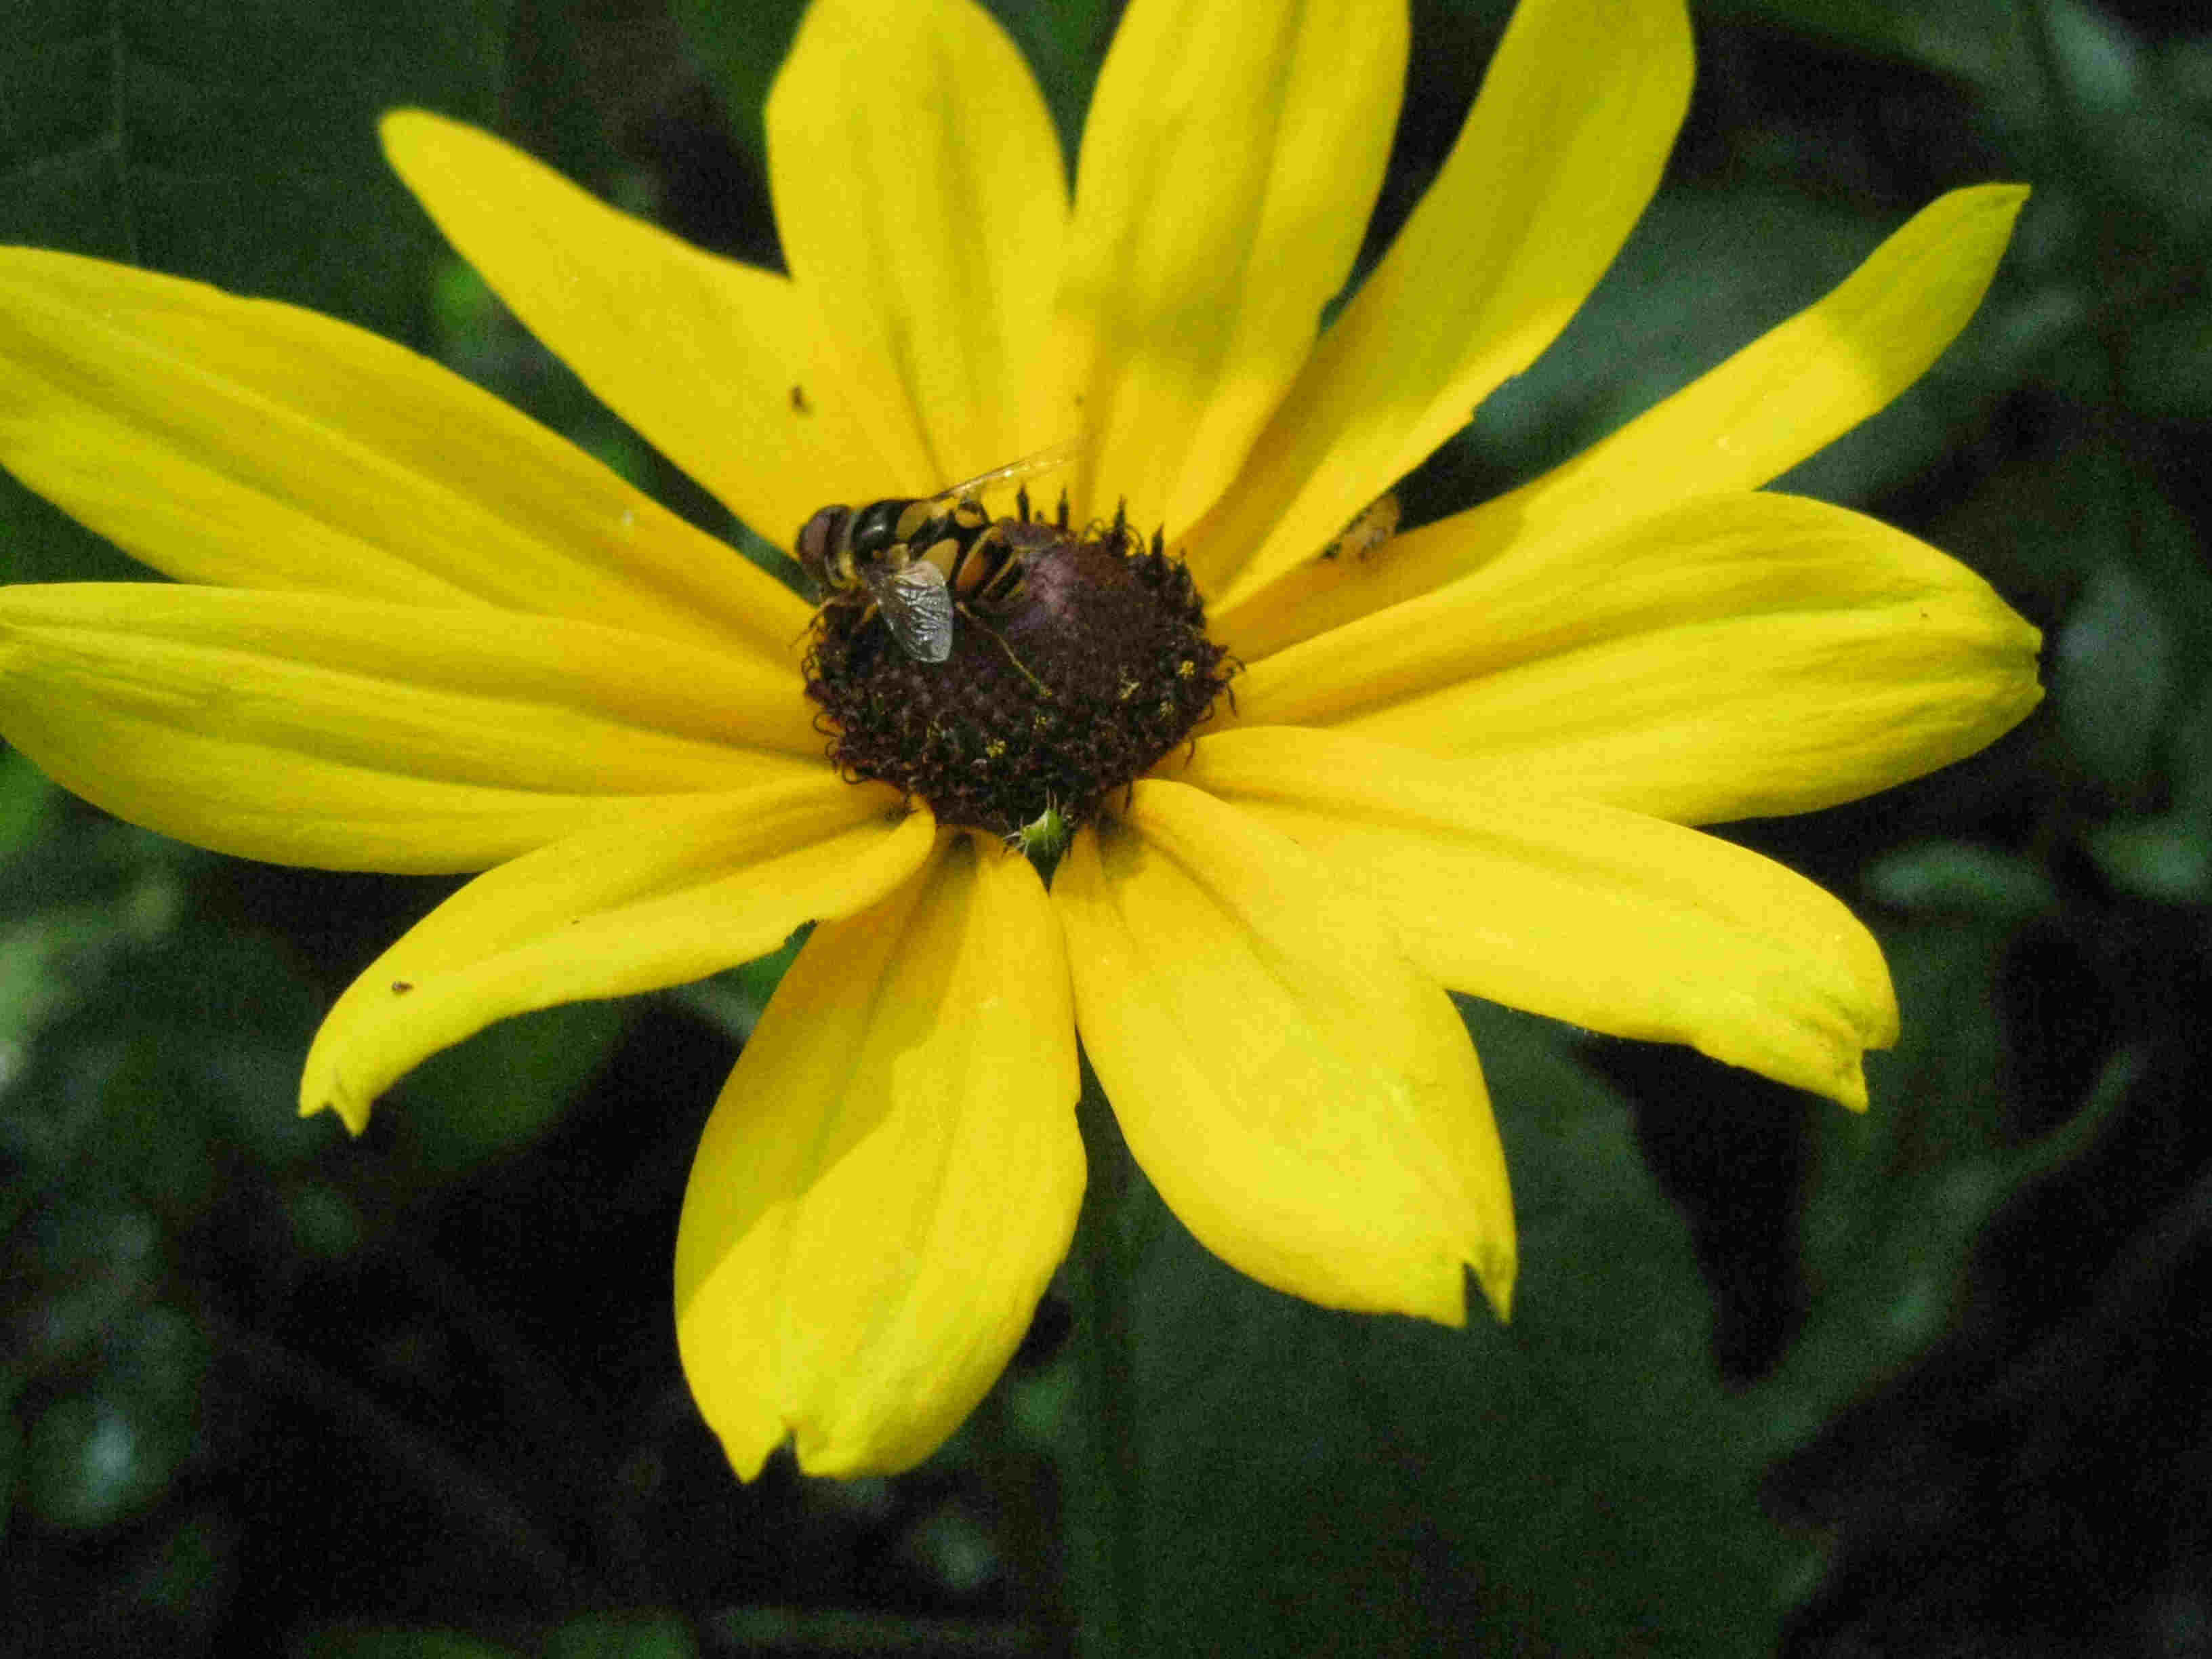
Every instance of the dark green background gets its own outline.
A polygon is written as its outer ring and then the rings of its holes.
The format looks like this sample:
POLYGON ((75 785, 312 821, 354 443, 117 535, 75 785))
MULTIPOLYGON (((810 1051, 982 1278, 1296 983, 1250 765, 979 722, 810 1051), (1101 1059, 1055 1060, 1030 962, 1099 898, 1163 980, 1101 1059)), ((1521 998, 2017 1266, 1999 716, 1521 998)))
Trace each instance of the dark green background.
MULTIPOLYGON (((1458 1332, 1326 1314, 1254 1287, 1204 1255, 1141 1190, 1120 1217, 1135 1292, 1148 1652, 1175 1653, 2184 1654, 2212 1641, 2212 1436, 2203 1385, 2212 1140, 2204 1110, 2212 877, 2212 35, 2194 4, 1978 0, 1734 0, 1698 5, 1699 89, 1663 193, 1568 336, 1407 485, 1412 518, 1437 517, 1567 454, 1820 295, 1942 189, 2021 179, 2036 191, 1984 314, 1920 387, 1785 482, 1899 522, 1975 565, 2049 634, 2046 706, 1990 752, 1916 786, 1830 813, 1731 830, 1847 896, 1888 947, 1906 1023, 1863 1120, 1705 1062, 1469 1005, 1512 1157, 1526 1262, 1515 1324, 1458 1332)), ((710 1100, 781 963, 635 1005, 582 1006, 497 1028, 410 1079, 361 1141, 290 1115, 298 1061, 335 991, 447 885, 278 871, 206 856, 105 820, 5 756, 0 787, 0 1653, 352 1655, 1058 1652, 1095 1613, 1101 1521, 1057 1295, 1004 1387, 939 1458, 898 1481, 734 1483, 688 1401, 671 1340, 669 1259, 684 1169, 710 1100)), ((0 238, 88 251, 316 306, 439 353, 725 534, 738 533, 501 313, 380 164, 375 114, 414 103, 492 125, 604 193, 714 247, 773 262, 758 110, 797 11, 734 0, 12 0, 0 20, 0 238)), ((1484 0, 1417 4, 1413 78, 1368 258, 1407 212, 1455 134, 1505 10, 1484 0)), ((1071 151, 1113 6, 1001 5, 1045 83, 1071 151)), ((129 574, 129 562, 0 477, 0 556, 9 580, 129 574)))

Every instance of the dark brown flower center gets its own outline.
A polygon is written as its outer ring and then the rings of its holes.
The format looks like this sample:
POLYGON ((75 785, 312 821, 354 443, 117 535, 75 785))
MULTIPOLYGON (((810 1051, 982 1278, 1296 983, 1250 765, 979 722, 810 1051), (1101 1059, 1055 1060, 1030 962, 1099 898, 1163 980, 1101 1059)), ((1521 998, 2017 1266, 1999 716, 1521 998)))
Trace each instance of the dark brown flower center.
POLYGON ((825 714, 831 760, 848 778, 880 780, 927 801, 939 820, 1012 838, 1053 811, 1073 828, 1182 741, 1206 715, 1235 666, 1205 633, 1203 605, 1183 565, 1119 523, 1077 532, 1042 520, 1003 520, 992 537, 994 571, 957 604, 949 659, 926 662, 902 648, 865 592, 836 596, 819 612, 805 667, 808 693, 825 714))

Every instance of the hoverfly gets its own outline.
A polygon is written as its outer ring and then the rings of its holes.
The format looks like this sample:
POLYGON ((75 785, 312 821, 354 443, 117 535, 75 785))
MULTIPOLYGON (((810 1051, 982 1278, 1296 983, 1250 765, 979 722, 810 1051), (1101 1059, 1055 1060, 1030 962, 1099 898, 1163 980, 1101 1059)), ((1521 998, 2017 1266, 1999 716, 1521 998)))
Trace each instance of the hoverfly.
MULTIPOLYGON (((969 587, 963 584, 969 558, 1007 538, 981 501, 982 492, 1066 465, 1076 450, 1071 441, 978 475, 927 498, 884 498, 856 507, 832 504, 815 512, 798 533, 798 562, 831 604, 865 591, 896 641, 914 659, 943 663, 951 653, 955 612, 969 587)), ((988 568, 981 580, 987 584, 1000 572, 988 568)))

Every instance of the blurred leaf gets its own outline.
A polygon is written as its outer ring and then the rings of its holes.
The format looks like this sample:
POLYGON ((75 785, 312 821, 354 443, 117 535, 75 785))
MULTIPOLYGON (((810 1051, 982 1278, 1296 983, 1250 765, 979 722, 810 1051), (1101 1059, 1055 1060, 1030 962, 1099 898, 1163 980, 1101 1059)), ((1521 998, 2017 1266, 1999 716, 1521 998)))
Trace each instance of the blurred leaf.
POLYGON ((186 1629, 204 1630, 216 1619, 236 1580, 236 1530, 233 1522, 204 1511, 179 1522, 146 1557, 133 1587, 142 1605, 186 1629))
POLYGON ((1939 546, 1970 550, 1977 567, 1998 574, 2000 585, 2074 598, 2089 624, 2086 635, 2074 641, 2063 626, 2046 640, 2045 676, 2061 727, 2070 733, 2076 722, 2099 726, 2107 716, 2089 712, 2121 697, 2122 743, 2140 740, 2144 665, 2136 660, 2138 645, 2172 673, 2188 677, 2172 686, 2177 695, 2191 695, 2212 663, 2212 573, 2191 521, 2142 470, 2146 456, 2100 436, 2050 453, 2030 452, 1982 478, 1960 506, 1942 517, 1933 534, 1939 546), (2118 632, 2136 617, 2146 618, 2153 633, 2139 643, 2118 632), (2109 689, 2087 684, 2110 662, 2123 684, 2109 689), (2071 715, 2063 705, 2077 689, 2087 692, 2087 707, 2071 715), (2084 656, 2070 669, 2066 655, 2077 647, 2084 656))
MULTIPOLYGON (((311 0, 9 0, 0 69, 0 238, 113 258, 316 307, 398 337, 419 337, 423 270, 437 244, 431 225, 383 165, 374 131, 377 115, 397 104, 422 104, 480 120, 491 114, 507 0, 384 0, 372 8, 311 0)), ((143 572, 0 474, 0 542, 9 580, 109 579, 143 572)))
POLYGON ((0 1045, 17 1052, 40 1031, 82 1000, 87 988, 82 981, 98 975, 102 955, 121 945, 123 928, 112 915, 100 911, 70 910, 14 923, 0 929, 0 1045))
MULTIPOLYGON (((757 155, 766 155, 763 111, 768 94, 806 7, 804 0, 749 0, 745 4, 728 4, 726 0, 672 0, 672 7, 702 67, 719 91, 734 135, 757 155)), ((1115 9, 1107 0, 1000 0, 990 7, 1018 45, 1042 91, 1068 157, 1073 157, 1096 70, 1109 37, 1115 9)))
POLYGON ((52 1196, 34 1212, 19 1261, 11 1263, 9 1308, 22 1322, 7 1355, 10 1365, 45 1368, 89 1351, 103 1332, 125 1322, 130 1308, 149 1291, 167 1266, 160 1224, 149 1212, 112 1190, 80 1183, 62 1197, 52 1196), (33 1304, 18 1311, 14 1305, 18 1297, 33 1304))
POLYGON ((2171 738, 2169 763, 2177 805, 2204 818, 2212 819, 2212 677, 2200 684, 2194 705, 2179 723, 2171 738))
POLYGON ((301 1659, 522 1659, 515 1650, 455 1632, 441 1630, 349 1629, 324 1630, 308 1634, 299 1644, 301 1659))
POLYGON ((79 870, 94 897, 0 927, 0 1054, 12 1054, 21 1072, 13 1091, 0 1092, 0 1132, 40 1169, 72 1168, 72 1178, 134 1190, 173 1221, 190 1218, 214 1197, 218 1142, 242 1146, 267 1165, 283 1164, 330 1140, 331 1125, 301 1122, 295 1113, 298 1061, 321 1010, 284 955, 256 935, 173 922, 191 904, 167 844, 136 831, 65 839, 80 848, 79 870))
POLYGON ((26 1487, 30 1506, 46 1522, 61 1527, 94 1528, 112 1523, 143 1509, 157 1498, 193 1444, 201 1380, 208 1362, 206 1340, 191 1321, 170 1308, 155 1306, 137 1310, 106 1333, 104 1362, 90 1389, 57 1400, 40 1414, 29 1436, 26 1487))
POLYGON ((11 1410, 0 1409, 0 1537, 3 1537, 10 1514, 23 1461, 24 1440, 21 1428, 11 1410))
POLYGON ((2052 51, 2069 96, 2080 108, 2098 112, 2121 110, 2136 102, 2142 92, 2148 53, 2140 40, 2107 9, 2084 0, 2027 0, 2041 15, 2048 29, 2052 51))
POLYGON ((2185 302, 2168 313, 2142 317, 2132 330, 2124 365, 2124 391, 2129 404, 2147 415, 2197 421, 2212 418, 2212 301, 2200 298, 2185 302))
POLYGON ((2168 40, 2160 45, 2154 69, 2160 85, 2178 103, 2212 115, 2212 34, 2202 33, 2168 40))
POLYGON ((2139 792, 2148 784, 2160 726, 2176 688, 2173 635, 2158 594, 2132 569, 2109 563, 2092 572, 2089 586, 2057 635, 2053 653, 2054 702, 2058 721, 2075 758, 2099 783, 2124 794, 2139 792))
POLYGON ((0 864, 3 864, 51 827, 59 791, 32 763, 13 750, 0 753, 0 864))
POLYGON ((21 485, 12 475, 0 470, 0 580, 9 582, 143 580, 148 572, 112 544, 97 536, 21 485))
POLYGON ((499 96, 501 130, 532 154, 568 177, 601 189, 621 174, 624 164, 611 129, 623 119, 612 105, 631 112, 647 108, 668 94, 667 75, 641 62, 641 52, 658 54, 666 15, 657 5, 609 6, 605 0, 508 0, 505 62, 499 96))
POLYGON ((2184 244, 2200 244, 2212 226, 2212 123, 2158 99, 2096 116, 2084 124, 2084 144, 2096 164, 2096 178, 2117 199, 2134 204, 2155 217, 2164 235, 2184 244))
POLYGON ((1035 1371, 1010 1370, 1002 1382, 1006 1395, 1012 1439, 1025 1451, 1049 1452, 1063 1447, 1076 1404, 1078 1382, 1073 1353, 1064 1350, 1035 1371))
POLYGON ((2151 817, 2130 818, 2089 828, 2083 842, 2105 877, 2121 892, 2160 903, 2192 904, 2212 899, 2212 829, 2198 814, 2178 812, 2151 817))
POLYGON ((191 1091, 177 1087, 160 1038, 142 1031, 117 1048, 100 1091, 98 1127, 83 1155, 87 1164, 128 1182, 173 1226, 188 1221, 204 1209, 213 1195, 216 1173, 205 1103, 191 1091))
POLYGON ((769 91, 805 10, 805 0, 749 0, 744 4, 729 4, 724 0, 671 0, 671 8, 706 73, 719 92, 734 137, 757 156, 767 155, 763 112, 769 91))
POLYGON ((383 165, 374 130, 380 112, 400 102, 425 103, 463 117, 486 118, 497 82, 507 0, 386 0, 374 8, 331 7, 314 0, 19 0, 13 10, 5 85, 11 119, 0 131, 0 236, 113 258, 313 305, 397 332, 413 323, 429 228, 383 165))
POLYGON ((125 1516, 157 1494, 161 1482, 150 1477, 131 1419, 111 1402, 90 1395, 66 1396, 49 1405, 33 1425, 27 1449, 27 1497, 31 1509, 52 1526, 97 1528, 125 1516))
POLYGON ((1917 1356, 1949 1323, 1975 1238, 1996 1209, 2027 1182, 2078 1152, 2118 1097, 2129 1057, 2118 1054, 2107 1082, 2063 1129, 2021 1148, 2009 1144, 2004 1129, 2002 1040, 1990 990, 2010 927, 1944 920, 1884 936, 1905 1023, 1898 1048, 1867 1057, 1872 1107, 1862 1116, 1828 1110, 1817 1117, 1817 1177, 1805 1205, 1802 1242, 1814 1297, 1799 1340, 1778 1374, 1753 1393, 1765 1456, 1776 1455, 1814 1431, 1826 1415, 1917 1356))
POLYGON ((623 1015, 617 1003, 594 1001, 569 1004, 501 1021, 425 1062, 404 1082, 400 1092, 403 1131, 428 1169, 445 1173, 456 1173, 501 1152, 516 1149, 551 1125, 602 1064, 622 1035, 623 1015))
POLYGON ((1898 848, 1878 858, 1866 871, 1863 882, 1869 896, 1885 905, 1908 911, 1953 911, 1994 921, 2018 921, 2051 911, 2057 906, 2057 895, 2047 875, 2026 859, 1988 847, 1954 842, 1928 842, 1898 848))
POLYGON ((760 1017, 812 928, 811 924, 799 929, 774 953, 706 979, 674 988, 669 994, 684 1007, 740 1043, 749 1038, 760 1017))
POLYGON ((986 1588, 1001 1573, 1005 1565, 991 1535, 964 1504, 950 1501, 936 1508, 904 1532, 899 1553, 929 1581, 960 1595, 971 1596, 986 1588))
POLYGON ((287 1194, 286 1207, 295 1246, 307 1255, 332 1260, 349 1253, 360 1245, 365 1231, 359 1208, 349 1195, 324 1182, 308 1182, 287 1194))
MULTIPOLYGON (((1407 1320, 1336 1315, 1264 1290, 1228 1270, 1171 1224, 1151 1253, 1138 1287, 1139 1376, 1149 1528, 1149 1652, 1269 1654, 1485 1651, 1765 1654, 1809 1555, 1765 1523, 1753 1501, 1757 1462, 1744 1455, 1741 1416, 1723 1393, 1706 1345, 1711 1317, 1684 1226, 1640 1166, 1620 1100, 1569 1059, 1565 1029, 1484 1006, 1468 1008, 1505 1133, 1521 1221, 1522 1273, 1512 1325, 1501 1328, 1477 1306, 1459 1333, 1407 1320)), ((1094 1527, 1096 1495, 1078 1488, 1070 1500, 1094 1527)))
POLYGON ((256 934, 206 926, 191 928, 143 976, 137 994, 155 1005, 151 1012, 161 1030, 171 1091, 200 1107, 212 1129, 270 1169, 288 1166, 343 1136, 326 1117, 303 1119, 297 1109, 300 1063, 324 1012, 321 999, 302 977, 293 958, 276 942, 256 934))
POLYGON ((0 922, 0 1049, 27 1045, 50 1025, 89 1003, 109 988, 108 976, 127 961, 136 964, 168 937, 184 908, 183 889, 173 871, 159 859, 139 859, 147 839, 131 832, 121 836, 55 836, 46 844, 25 848, 14 863, 0 872, 0 917, 16 912, 19 919, 0 922), (52 879, 57 863, 68 867, 76 884, 69 888, 52 879))
MULTIPOLYGON (((1468 1008, 1505 1134, 1521 1220, 1522 1278, 1510 1328, 1476 1315, 1456 1334, 1408 1321, 1336 1316, 1258 1288, 1217 1262, 1170 1223, 1145 1262, 1137 1309, 1152 1643, 1171 1652, 1522 1651, 1709 1655, 1771 1652, 1782 1617, 1816 1573, 1815 1554, 1767 1522, 1754 1497, 1765 1465, 1847 1398, 1916 1356, 1945 1327, 1972 1242, 1993 1210, 2023 1182, 2077 1150, 2100 1120, 2100 1104, 2058 1134, 2021 1151, 2003 1144, 1997 1098, 1999 1037, 1985 992, 2007 928, 1944 923, 1892 942, 1908 1036, 1896 1055, 1876 1057, 1874 1110, 1820 1113, 1820 1170, 1804 1224, 1816 1296, 1803 1339, 1774 1380, 1737 1397, 1723 1390, 1710 1352, 1711 1311, 1684 1225, 1642 1166, 1620 1099, 1574 1062, 1564 1029, 1478 1004, 1468 1008)), ((1077 1482, 1070 1500, 1079 1540, 1102 1525, 1098 1495, 1077 1482)))
POLYGON ((568 1621, 546 1636, 543 1649, 544 1659, 696 1659, 698 1650, 688 1623, 675 1615, 650 1613, 623 1614, 591 1614, 568 1621))
POLYGON ((1071 180, 1092 86, 1107 48, 1120 8, 1111 0, 997 0, 992 9, 1019 46, 1038 82, 1059 134, 1071 180))
POLYGON ((85 0, 19 0, 10 8, 9 51, 0 64, 0 240, 43 241, 117 258, 132 256, 119 134, 113 130, 119 21, 115 9, 85 0))
POLYGON ((1967 84, 2016 121, 2033 123, 2050 116, 2025 7, 2039 4, 2049 16, 2053 51, 2072 96, 2090 110, 2118 107, 2133 96, 2145 65, 2142 46, 2110 13, 2083 0, 1951 0, 1932 6, 1922 0, 1707 0, 1701 11, 1734 21, 1786 27, 1796 33, 1919 65, 1967 84))
MULTIPOLYGON (((1826 295, 1893 229, 1790 191, 1745 187, 1662 191, 1644 216, 1613 265, 1559 339, 1522 374, 1504 384, 1482 404, 1465 441, 1503 477, 1526 477, 1559 462, 1682 387, 1826 295)), ((1996 381, 1985 373, 1983 353, 2005 346, 1999 321, 1985 318, 1970 327, 1936 368, 1885 410, 1784 476, 1775 487, 1845 503, 1861 503, 1911 478, 1978 418, 1996 381)))

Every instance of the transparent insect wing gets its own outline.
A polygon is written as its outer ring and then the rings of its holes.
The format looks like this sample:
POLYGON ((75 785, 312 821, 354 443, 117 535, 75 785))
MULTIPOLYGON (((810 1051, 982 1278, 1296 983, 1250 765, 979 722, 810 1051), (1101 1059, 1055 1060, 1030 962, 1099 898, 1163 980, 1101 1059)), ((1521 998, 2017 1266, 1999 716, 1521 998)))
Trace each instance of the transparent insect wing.
POLYGON ((867 584, 894 638, 910 656, 925 662, 938 663, 947 660, 951 652, 954 607, 943 571, 927 560, 917 560, 888 574, 870 568, 864 571, 867 584))
POLYGON ((984 490, 1003 487, 1068 465, 1077 457, 1080 441, 1070 439, 957 483, 928 500, 931 505, 979 496, 984 490))

